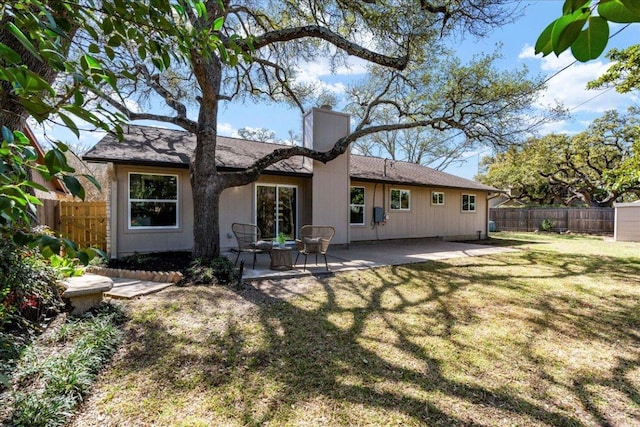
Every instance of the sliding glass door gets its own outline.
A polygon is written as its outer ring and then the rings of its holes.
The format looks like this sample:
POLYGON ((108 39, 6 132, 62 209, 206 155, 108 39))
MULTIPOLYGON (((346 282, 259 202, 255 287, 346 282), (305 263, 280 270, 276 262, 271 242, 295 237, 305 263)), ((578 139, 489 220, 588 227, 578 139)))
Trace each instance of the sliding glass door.
POLYGON ((256 223, 262 234, 262 239, 274 239, 280 232, 284 233, 288 240, 294 240, 297 227, 297 187, 284 185, 265 185, 261 184, 256 186, 256 223))

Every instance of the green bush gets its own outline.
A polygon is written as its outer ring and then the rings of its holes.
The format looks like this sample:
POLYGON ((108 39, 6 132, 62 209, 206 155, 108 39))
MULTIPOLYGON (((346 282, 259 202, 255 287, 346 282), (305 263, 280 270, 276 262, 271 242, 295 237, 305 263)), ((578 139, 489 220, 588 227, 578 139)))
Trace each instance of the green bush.
POLYGON ((540 226, 541 230, 546 232, 550 231, 554 228, 556 224, 555 221, 548 219, 543 219, 540 226))
POLYGON ((233 264, 228 258, 221 256, 213 260, 208 264, 198 260, 193 261, 187 272, 186 279, 192 283, 197 284, 218 284, 225 285, 234 282, 238 277, 238 271, 233 264))
POLYGON ((37 249, 32 249, 16 245, 11 240, 5 239, 0 242, 0 330, 18 329, 37 330, 41 322, 46 318, 57 314, 64 306, 57 283, 57 274, 45 261, 37 249))
POLYGON ((17 245, 8 239, 1 239, 0 244, 0 391, 6 387, 6 382, 18 356, 21 348, 27 345, 35 333, 39 332, 46 323, 47 319, 56 315, 64 306, 61 296, 61 291, 58 287, 55 273, 46 263, 37 249, 31 249, 17 245))

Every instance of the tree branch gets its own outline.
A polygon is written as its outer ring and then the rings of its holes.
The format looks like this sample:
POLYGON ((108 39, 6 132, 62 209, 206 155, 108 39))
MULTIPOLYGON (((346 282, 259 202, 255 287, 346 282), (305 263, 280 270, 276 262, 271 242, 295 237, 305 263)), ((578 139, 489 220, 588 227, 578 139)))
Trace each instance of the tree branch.
MULTIPOLYGON (((404 70, 408 63, 408 53, 404 57, 398 58, 391 57, 368 50, 356 43, 350 41, 338 34, 324 27, 316 25, 308 25, 299 27, 287 28, 271 31, 255 38, 252 43, 255 50, 276 43, 286 42, 299 39, 308 38, 316 38, 324 40, 348 53, 372 63, 400 70, 404 70)), ((251 50, 246 42, 239 43, 247 51, 251 50)))
POLYGON ((197 122, 191 120, 186 117, 176 116, 169 116, 146 113, 137 113, 132 111, 123 104, 106 95, 101 95, 101 98, 122 113, 130 120, 151 120, 175 124, 190 132, 195 133, 197 130, 197 122))

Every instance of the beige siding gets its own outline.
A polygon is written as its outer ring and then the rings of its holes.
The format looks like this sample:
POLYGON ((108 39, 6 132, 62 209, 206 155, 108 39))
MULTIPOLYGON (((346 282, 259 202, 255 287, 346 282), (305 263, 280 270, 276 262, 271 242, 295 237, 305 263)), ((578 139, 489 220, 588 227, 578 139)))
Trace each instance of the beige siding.
POLYGON ((352 181, 351 185, 365 187, 365 226, 351 226, 351 241, 359 241, 407 238, 436 237, 448 240, 463 239, 477 239, 480 230, 482 238, 486 237, 487 225, 487 192, 480 191, 434 188, 410 186, 367 183, 352 181), (411 198, 410 210, 406 211, 389 210, 390 188, 406 190, 410 190, 411 198), (476 198, 476 212, 462 212, 462 194, 474 194, 476 198), (377 225, 372 222, 374 206, 383 207, 387 217, 386 221, 377 225), (432 191, 442 192, 445 196, 445 205, 432 205, 431 200, 432 191))
POLYGON ((298 187, 298 229, 306 223, 310 222, 310 210, 306 207, 310 206, 310 193, 309 191, 310 179, 292 177, 274 176, 262 176, 257 182, 245 186, 227 189, 222 193, 221 202, 220 225, 220 232, 221 248, 224 250, 230 249, 236 245, 236 241, 231 231, 231 227, 234 222, 255 223, 256 185, 262 184, 273 185, 293 185, 298 187))
MULTIPOLYGON (((117 191, 117 237, 111 240, 113 247, 117 247, 117 256, 123 256, 135 253, 189 250, 193 250, 193 211, 192 194, 187 170, 179 169, 126 166, 120 165, 116 170, 118 184, 117 191), (127 226, 128 210, 128 175, 131 172, 170 174, 177 174, 179 185, 179 225, 178 229, 160 230, 129 230, 127 226)), ((259 181, 245 186, 227 189, 221 195, 220 230, 220 243, 223 251, 235 246, 236 242, 231 232, 231 223, 236 222, 255 223, 255 184, 277 184, 296 185, 298 189, 298 210, 299 226, 310 222, 310 188, 310 179, 290 177, 262 176, 259 181)))
MULTIPOLYGON (((313 164, 312 195, 312 225, 331 225, 337 230, 332 243, 339 244, 345 244, 349 242, 349 164, 350 156, 348 152, 325 164, 314 160, 313 164)), ((331 150, 339 139, 348 135, 350 131, 349 116, 345 114, 323 109, 314 109, 304 116, 304 145, 323 152, 331 150)))
POLYGON ((117 227, 116 252, 118 257, 136 252, 187 251, 193 249, 193 218, 192 195, 188 170, 184 169, 161 168, 119 165, 116 170, 118 186, 117 191, 117 227), (178 176, 178 228, 174 229, 140 230, 132 230, 128 228, 128 176, 130 172, 139 173, 173 174, 178 176))
POLYGON ((617 241, 640 241, 640 204, 634 203, 630 204, 627 203, 623 204, 615 204, 615 220, 614 239, 617 241))

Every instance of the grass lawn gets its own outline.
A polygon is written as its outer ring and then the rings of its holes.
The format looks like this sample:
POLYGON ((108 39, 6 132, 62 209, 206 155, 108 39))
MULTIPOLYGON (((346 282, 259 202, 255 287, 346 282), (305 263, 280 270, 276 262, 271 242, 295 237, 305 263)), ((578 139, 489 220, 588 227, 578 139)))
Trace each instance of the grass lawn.
POLYGON ((109 369, 103 373, 73 425, 270 426, 606 426, 640 426, 640 245, 571 235, 497 233, 491 243, 515 245, 520 252, 337 274, 328 278, 253 282, 241 290, 216 286, 175 288, 129 303, 131 321, 126 326, 125 341, 109 369))

